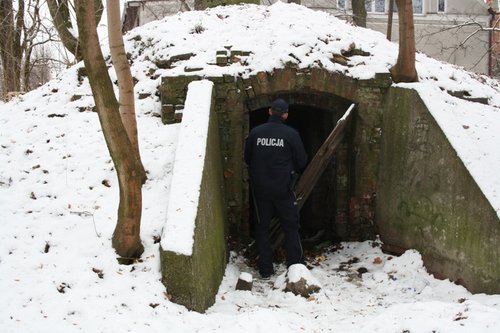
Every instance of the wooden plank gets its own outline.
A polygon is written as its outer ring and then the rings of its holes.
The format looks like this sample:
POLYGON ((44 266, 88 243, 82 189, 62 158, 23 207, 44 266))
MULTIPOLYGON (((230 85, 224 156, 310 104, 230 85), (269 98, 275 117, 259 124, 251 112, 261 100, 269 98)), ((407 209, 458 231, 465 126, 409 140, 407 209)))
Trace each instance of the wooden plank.
MULTIPOLYGON (((345 130, 350 120, 355 104, 351 104, 341 119, 339 119, 336 125, 308 165, 297 183, 295 191, 297 198, 297 203, 299 210, 300 210, 312 191, 321 176, 327 167, 335 153, 344 136, 345 130)), ((276 216, 271 222, 271 238, 273 241, 275 248, 283 243, 284 237, 280 229, 279 220, 276 216)))
POLYGON ((319 149, 304 171, 297 184, 295 192, 297 196, 299 208, 300 210, 302 208, 303 204, 309 196, 317 182, 327 167, 343 138, 346 127, 350 118, 351 113, 355 105, 351 103, 351 105, 342 117, 337 123, 335 127, 319 149))

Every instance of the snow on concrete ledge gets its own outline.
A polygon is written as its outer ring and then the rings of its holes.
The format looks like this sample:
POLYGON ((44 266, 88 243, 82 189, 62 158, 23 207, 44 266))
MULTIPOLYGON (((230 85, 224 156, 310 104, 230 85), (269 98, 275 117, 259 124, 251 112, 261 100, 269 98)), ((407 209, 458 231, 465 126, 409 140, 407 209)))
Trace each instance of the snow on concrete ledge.
POLYGON ((174 164, 165 225, 163 231, 161 245, 163 249, 187 256, 191 255, 193 247, 195 222, 197 214, 205 155, 206 150, 213 83, 207 80, 191 82, 188 86, 188 90, 185 103, 174 164))

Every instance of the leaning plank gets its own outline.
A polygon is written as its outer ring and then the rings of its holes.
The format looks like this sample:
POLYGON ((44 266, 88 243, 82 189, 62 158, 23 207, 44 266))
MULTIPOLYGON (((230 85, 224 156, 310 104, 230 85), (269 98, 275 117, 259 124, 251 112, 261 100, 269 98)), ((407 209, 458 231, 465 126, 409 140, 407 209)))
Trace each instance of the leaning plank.
MULTIPOLYGON (((312 191, 314 187, 330 162, 338 147, 344 137, 345 130, 350 119, 355 105, 351 104, 341 119, 339 119, 336 125, 310 162, 297 183, 295 191, 297 198, 297 203, 299 210, 300 210, 312 191)), ((283 235, 280 231, 278 220, 276 216, 271 222, 271 237, 275 246, 281 245, 283 241, 283 235)))
POLYGON ((305 170, 297 183, 296 191, 299 209, 302 208, 303 204, 309 196, 317 182, 327 167, 344 136, 345 129, 350 119, 351 112, 355 105, 351 103, 351 105, 336 125, 325 141, 319 149, 305 170))

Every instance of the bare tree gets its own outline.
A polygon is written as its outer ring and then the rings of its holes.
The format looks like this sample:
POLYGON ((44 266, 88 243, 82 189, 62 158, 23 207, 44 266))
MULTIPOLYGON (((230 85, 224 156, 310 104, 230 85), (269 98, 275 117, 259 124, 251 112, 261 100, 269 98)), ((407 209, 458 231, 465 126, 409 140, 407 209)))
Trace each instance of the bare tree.
POLYGON ((395 0, 398 9, 399 27, 399 50, 397 62, 390 70, 393 82, 414 82, 418 81, 415 62, 416 52, 414 27, 413 18, 413 13, 412 0, 395 0))
POLYGON ((180 7, 179 11, 181 12, 190 11, 191 11, 191 9, 187 3, 186 0, 179 0, 181 4, 180 7))
POLYGON ((488 10, 490 17, 490 27, 491 31, 489 31, 489 63, 488 74, 493 77, 500 77, 500 12, 495 11, 490 5, 488 10))
POLYGON ((205 10, 207 8, 208 4, 207 5, 207 0, 195 0, 194 3, 194 9, 197 10, 205 10))
MULTIPOLYGON (((79 39, 73 32, 73 26, 71 18, 71 14, 73 11, 73 6, 70 0, 47 0, 47 4, 51 15, 52 16, 54 25, 59 34, 62 43, 69 52, 73 54, 77 62, 83 59, 82 57, 79 39)), ((103 9, 102 0, 96 0, 94 10, 96 17, 95 21, 97 26, 102 15, 103 9)))
POLYGON ((31 88, 35 88, 40 86, 48 82, 51 78, 51 69, 53 62, 52 55, 49 48, 44 44, 34 49, 32 60, 28 65, 30 66, 29 71, 29 78, 27 78, 28 83, 26 84, 31 88))
POLYGON ((18 0, 16 9, 12 0, 2 0, 0 3, 0 21, 1 25, 0 34, 0 56, 3 69, 3 78, 2 80, 4 93, 23 91, 27 91, 31 89, 30 80, 31 73, 33 69, 32 58, 33 53, 36 49, 53 40, 53 35, 50 28, 44 25, 42 16, 40 10, 42 4, 41 0, 18 0))
POLYGON ((5 92, 17 91, 21 91, 21 61, 22 57, 21 40, 22 32, 24 24, 24 1, 22 0, 18 1, 17 13, 14 12, 13 4, 13 0, 2 0, 0 3, 0 20, 1 24, 0 35, 0 54, 3 66, 3 83, 5 92))
POLYGON ((495 34, 500 34, 500 20, 495 12, 490 10, 491 17, 488 27, 484 22, 480 22, 476 17, 470 16, 465 21, 458 23, 451 18, 443 18, 443 24, 441 28, 437 28, 433 30, 429 29, 417 36, 417 42, 432 45, 443 58, 446 54, 446 60, 452 62, 454 57, 460 52, 465 53, 472 49, 477 50, 485 50, 478 53, 474 59, 469 56, 470 69, 473 69, 489 58, 488 74, 492 76, 498 76, 500 73, 498 70, 498 60, 495 56, 499 47, 497 39, 493 38, 495 34))
MULTIPOLYGON (((107 0, 108 37, 111 57, 116 74, 119 88, 119 109, 122 121, 136 155, 137 160, 141 161, 140 157, 134 98, 134 83, 124 45, 122 33, 122 26, 120 14, 119 0, 107 0)), ((144 169, 142 174, 146 175, 144 169)))
MULTIPOLYGON (((3 85, 3 79, 0 79, 0 98, 2 95, 3 97, 5 93, 3 85)), ((3 78, 3 66, 2 61, 0 56, 0 78, 3 78)))
POLYGON ((22 90, 27 91, 31 90, 33 87, 37 87, 39 85, 31 86, 31 80, 32 72, 35 67, 40 66, 40 55, 39 51, 43 49, 44 54, 43 55, 46 59, 49 55, 50 51, 43 47, 48 43, 54 40, 51 28, 44 26, 40 10, 42 5, 41 0, 29 0, 27 4, 26 11, 27 16, 25 21, 30 23, 23 25, 23 38, 21 44, 21 48, 24 54, 22 61, 21 68, 22 73, 21 82, 22 90), (35 59, 33 59, 33 55, 35 52, 35 59))
POLYGON ((140 225, 142 209, 142 184, 145 177, 144 170, 134 150, 120 115, 118 102, 115 96, 112 83, 101 50, 96 29, 96 20, 94 0, 75 0, 75 6, 77 23, 83 58, 106 143, 118 175, 120 197, 118 211, 118 221, 113 236, 112 244, 118 254, 123 258, 131 259, 139 257, 144 249, 140 239, 140 225))

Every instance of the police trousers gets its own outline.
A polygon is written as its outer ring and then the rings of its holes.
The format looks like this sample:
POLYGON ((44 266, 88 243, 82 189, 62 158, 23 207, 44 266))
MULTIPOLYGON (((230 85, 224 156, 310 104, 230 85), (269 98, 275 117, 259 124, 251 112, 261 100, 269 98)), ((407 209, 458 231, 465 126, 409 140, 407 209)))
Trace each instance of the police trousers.
POLYGON ((259 257, 257 263, 259 268, 260 274, 271 274, 274 272, 273 265, 273 251, 270 236, 270 223, 275 213, 279 218, 280 224, 285 236, 286 261, 287 267, 294 264, 303 262, 303 251, 299 231, 299 211, 296 202, 295 194, 290 190, 284 194, 275 196, 271 196, 267 194, 260 195, 259 193, 255 193, 256 208, 258 212, 258 218, 255 227, 255 237, 259 257))

